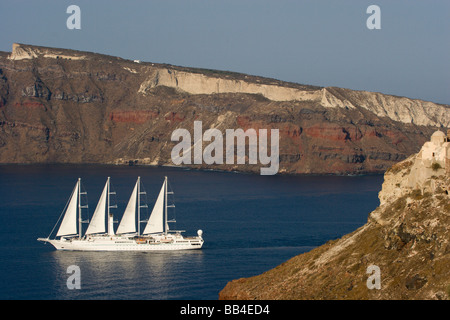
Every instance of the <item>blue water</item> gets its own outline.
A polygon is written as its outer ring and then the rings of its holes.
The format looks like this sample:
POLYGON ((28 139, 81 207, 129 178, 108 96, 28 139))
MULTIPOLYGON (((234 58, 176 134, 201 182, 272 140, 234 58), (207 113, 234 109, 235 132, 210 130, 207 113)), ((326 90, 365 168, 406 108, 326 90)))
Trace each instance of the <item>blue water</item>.
POLYGON ((188 170, 172 168, 97 166, 34 165, 30 166, 0 166, 0 284, 0 299, 216 299, 219 292, 229 280, 257 275, 278 265, 292 257, 352 231, 366 223, 368 214, 379 205, 377 195, 381 188, 382 176, 339 177, 335 176, 271 176, 188 170), (117 209, 111 209, 119 221, 138 175, 140 176, 147 192, 150 210, 162 184, 164 176, 168 176, 170 185, 174 191, 176 225, 173 229, 186 230, 185 235, 195 235, 198 229, 202 229, 205 242, 203 250, 152 253, 65 252, 57 251, 50 245, 37 242, 35 238, 48 236, 64 208, 78 177, 82 177, 82 183, 88 194, 89 212, 91 216, 108 175, 116 192, 117 209), (81 289, 67 289, 67 268, 72 265, 80 266, 81 289))

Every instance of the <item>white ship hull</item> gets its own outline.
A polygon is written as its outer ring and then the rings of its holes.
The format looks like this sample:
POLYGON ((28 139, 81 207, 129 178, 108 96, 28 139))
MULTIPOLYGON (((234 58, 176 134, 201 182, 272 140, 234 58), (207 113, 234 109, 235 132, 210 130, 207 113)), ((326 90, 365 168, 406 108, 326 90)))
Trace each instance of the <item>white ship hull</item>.
POLYGON ((202 246, 204 241, 201 237, 184 238, 180 236, 169 235, 166 237, 162 236, 155 239, 139 239, 116 236, 105 236, 89 237, 81 239, 76 238, 66 239, 46 239, 40 238, 39 241, 47 242, 53 245, 57 250, 76 251, 161 251, 184 250, 189 250, 200 249, 202 246))

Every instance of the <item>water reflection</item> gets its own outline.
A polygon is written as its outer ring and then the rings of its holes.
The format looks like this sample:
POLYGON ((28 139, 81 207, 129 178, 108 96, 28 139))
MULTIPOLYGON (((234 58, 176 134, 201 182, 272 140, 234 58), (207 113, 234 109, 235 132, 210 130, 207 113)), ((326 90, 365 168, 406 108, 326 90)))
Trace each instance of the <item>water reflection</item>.
POLYGON ((87 299, 91 298, 102 299, 175 299, 184 295, 181 291, 179 295, 172 289, 173 283, 184 291, 195 285, 198 273, 204 270, 204 254, 201 250, 189 251, 147 253, 141 252, 70 252, 56 251, 51 253, 51 262, 54 266, 54 287, 57 291, 58 299, 87 299), (72 265, 80 266, 81 276, 81 289, 69 290, 66 284, 70 274, 66 273, 67 268, 72 265))

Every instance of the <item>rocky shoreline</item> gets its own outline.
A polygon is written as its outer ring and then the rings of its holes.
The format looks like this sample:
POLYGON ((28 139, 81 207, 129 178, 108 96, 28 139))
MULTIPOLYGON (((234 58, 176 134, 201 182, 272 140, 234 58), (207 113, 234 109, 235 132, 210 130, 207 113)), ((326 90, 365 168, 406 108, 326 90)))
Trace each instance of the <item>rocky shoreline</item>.
POLYGON ((385 179, 379 196, 381 205, 369 214, 367 223, 353 232, 296 257, 258 276, 230 281, 219 294, 219 300, 251 300, 255 299, 268 300, 291 300, 304 299, 308 300, 383 299, 398 300, 421 299, 450 300, 450 142, 440 142, 439 138, 433 134, 431 144, 425 145, 418 154, 414 155, 390 168, 385 174, 385 179), (371 287, 373 266, 379 271, 378 275, 379 287, 371 287), (427 154, 427 147, 432 148, 431 157, 427 154), (435 137, 439 144, 432 144, 435 137))

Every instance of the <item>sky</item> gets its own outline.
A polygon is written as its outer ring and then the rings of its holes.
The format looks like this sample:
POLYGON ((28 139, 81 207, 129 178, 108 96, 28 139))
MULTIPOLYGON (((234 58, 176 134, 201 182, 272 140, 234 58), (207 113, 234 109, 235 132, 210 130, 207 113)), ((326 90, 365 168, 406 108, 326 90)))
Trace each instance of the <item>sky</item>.
POLYGON ((12 1, 0 0, 0 51, 10 51, 13 42, 94 52, 150 62, 239 72, 304 84, 341 87, 357 90, 366 90, 442 103, 450 105, 450 1, 446 0, 310 0, 306 1, 270 0, 86 0, 58 0, 12 1), (70 4, 80 7, 80 29, 68 29, 66 23, 71 14, 66 12, 70 4), (380 7, 380 29, 369 29, 366 22, 374 17, 366 10, 371 4, 380 7))

